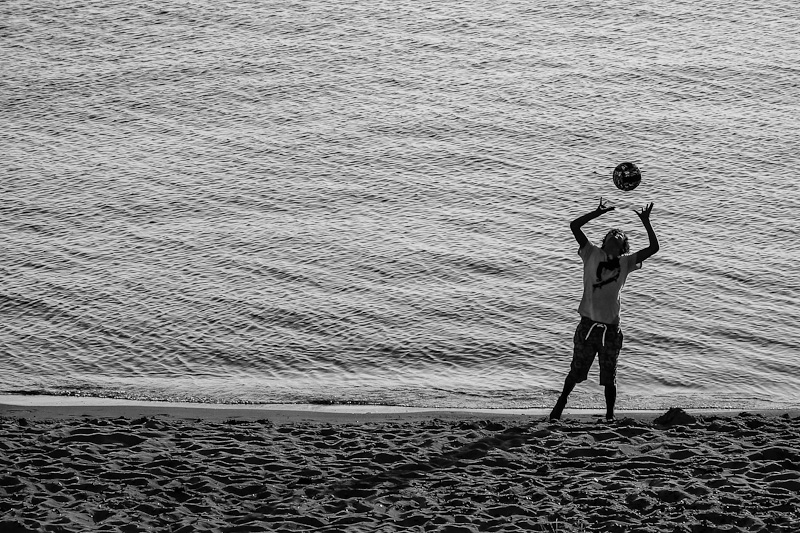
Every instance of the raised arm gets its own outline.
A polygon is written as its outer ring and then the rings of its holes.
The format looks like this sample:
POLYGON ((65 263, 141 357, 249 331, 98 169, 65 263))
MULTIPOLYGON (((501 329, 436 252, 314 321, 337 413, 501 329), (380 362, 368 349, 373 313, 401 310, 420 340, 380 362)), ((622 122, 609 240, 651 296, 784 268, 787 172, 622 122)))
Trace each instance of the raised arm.
POLYGON ((636 258, 634 262, 638 263, 642 262, 650 257, 659 251, 659 243, 650 221, 650 214, 654 205, 651 201, 651 203, 639 211, 634 210, 641 220, 647 232, 649 240, 649 246, 640 250, 635 253, 636 258))
POLYGON ((591 220, 598 217, 607 212, 615 209, 615 207, 607 207, 601 196, 599 206, 594 210, 577 218, 570 223, 570 227, 578 243, 580 248, 583 248, 588 241, 588 239, 582 230, 582 226, 591 220))

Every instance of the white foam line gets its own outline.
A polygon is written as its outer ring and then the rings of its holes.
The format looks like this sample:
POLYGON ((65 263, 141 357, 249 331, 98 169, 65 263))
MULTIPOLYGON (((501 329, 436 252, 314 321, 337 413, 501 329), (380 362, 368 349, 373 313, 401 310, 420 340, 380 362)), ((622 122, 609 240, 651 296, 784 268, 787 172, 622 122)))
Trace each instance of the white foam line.
POLYGON ((131 400, 95 397, 53 396, 47 395, 0 395, 0 404, 34 407, 63 407, 86 406, 103 407, 107 406, 196 408, 197 409, 287 411, 343 413, 387 413, 456 412, 478 412, 508 414, 547 414, 550 410, 542 409, 466 409, 451 408, 388 406, 379 405, 317 404, 227 404, 184 402, 166 402, 146 400, 131 400))
MULTIPOLYGON (((93 397, 53 396, 47 395, 0 395, 0 405, 36 407, 71 407, 80 406, 103 407, 107 406, 152 407, 228 410, 278 411, 361 414, 391 414, 441 412, 541 416, 549 415, 550 409, 538 408, 512 409, 450 408, 389 406, 375 405, 350 405, 338 404, 328 405, 306 404, 225 404, 182 402, 165 402, 146 400, 133 400, 93 397)), ((698 414, 705 413, 737 413, 749 410, 741 408, 686 408, 685 412, 698 414)), ((624 409, 616 412, 618 418, 627 414, 663 413, 667 409, 624 409)), ((564 410, 564 415, 596 414, 601 415, 605 409, 573 409, 564 410)), ((782 411, 778 409, 767 409, 767 411, 782 411)), ((763 411, 766 409, 751 409, 755 411, 763 411)))

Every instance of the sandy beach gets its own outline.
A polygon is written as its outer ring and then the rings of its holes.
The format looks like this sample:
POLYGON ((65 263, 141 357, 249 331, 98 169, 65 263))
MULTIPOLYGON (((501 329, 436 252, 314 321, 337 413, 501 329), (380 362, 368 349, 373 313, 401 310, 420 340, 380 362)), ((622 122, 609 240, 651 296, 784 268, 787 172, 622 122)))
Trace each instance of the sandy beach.
POLYGON ((13 403, 0 397, 0 532, 167 531, 172 532, 329 531, 405 531, 682 532, 800 532, 800 411, 708 412, 683 411, 622 413, 616 423, 601 422, 600 412, 568 412, 561 422, 548 422, 542 414, 444 411, 314 409, 204 408, 154 404, 96 405, 89 399, 80 404, 50 405, 31 399, 13 403))

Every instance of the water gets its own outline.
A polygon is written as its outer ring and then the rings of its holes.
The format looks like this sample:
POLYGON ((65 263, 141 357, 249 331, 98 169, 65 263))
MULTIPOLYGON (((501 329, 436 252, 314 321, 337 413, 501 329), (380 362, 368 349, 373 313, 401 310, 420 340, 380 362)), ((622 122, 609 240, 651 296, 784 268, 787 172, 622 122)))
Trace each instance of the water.
MULTIPOLYGON (((568 371, 580 292, 580 262, 568 222, 607 198, 619 208, 584 228, 594 242, 616 225, 628 231, 634 251, 647 245, 647 236, 632 210, 654 200, 653 222, 662 250, 630 277, 622 298, 625 339, 619 370, 620 408, 800 406, 798 219, 800 26, 790 1, 736 3, 500 2, 261 1, 257 2, 10 2, 0 4, 0 143, 3 147, 0 214, 3 251, 0 292, 0 391, 224 402, 327 402, 449 407, 548 407, 568 371), (643 171, 643 185, 627 194, 613 188, 610 171, 621 161, 635 161, 643 171)), ((570 405, 592 407, 603 404, 596 365, 570 405)))

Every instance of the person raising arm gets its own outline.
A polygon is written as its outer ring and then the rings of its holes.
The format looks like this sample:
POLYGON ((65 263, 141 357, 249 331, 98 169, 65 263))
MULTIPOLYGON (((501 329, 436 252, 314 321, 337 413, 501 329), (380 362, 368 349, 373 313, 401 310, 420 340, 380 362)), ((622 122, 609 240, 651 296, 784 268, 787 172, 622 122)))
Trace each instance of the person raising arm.
POLYGON ((569 397, 576 384, 587 379, 589 370, 596 356, 599 360, 600 372, 600 384, 604 386, 607 410, 606 420, 614 420, 614 410, 617 391, 616 383, 617 361, 624 337, 620 326, 620 292, 625 284, 628 274, 641 268, 641 263, 659 251, 659 243, 650 221, 653 202, 636 212, 648 234, 649 245, 633 254, 629 254, 628 236, 620 229, 611 229, 605 236, 600 247, 593 245, 582 230, 584 224, 616 208, 606 204, 601 197, 598 208, 571 221, 570 227, 579 247, 579 254, 583 262, 583 295, 578 309, 581 319, 574 335, 573 359, 560 396, 550 415, 550 420, 559 420, 569 397))
POLYGON ((635 253, 636 258, 635 263, 641 263, 659 251, 660 248, 658 240, 650 221, 650 214, 655 204, 651 202, 650 204, 639 211, 633 210, 641 220, 647 232, 649 242, 649 246, 635 253))

